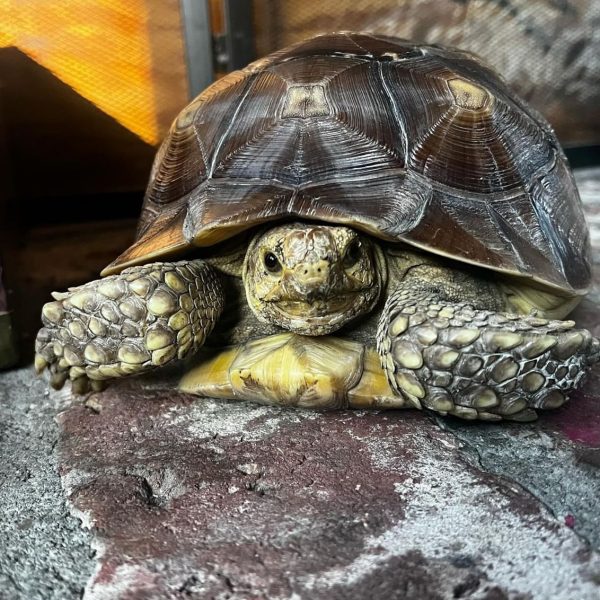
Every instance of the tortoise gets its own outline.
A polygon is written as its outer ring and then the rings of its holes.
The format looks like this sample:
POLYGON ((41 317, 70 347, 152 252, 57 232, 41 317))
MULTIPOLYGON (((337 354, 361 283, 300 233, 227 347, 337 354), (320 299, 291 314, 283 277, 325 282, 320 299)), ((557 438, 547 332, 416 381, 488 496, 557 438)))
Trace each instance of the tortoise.
POLYGON ((137 374, 186 359, 187 369, 178 388, 199 395, 323 409, 417 407, 468 419, 525 421, 536 418, 536 409, 560 407, 600 356, 600 341, 564 318, 586 293, 591 277, 589 237, 576 187, 564 154, 550 125, 507 87, 501 77, 466 51, 371 34, 343 32, 314 37, 272 54, 218 80, 181 111, 157 154, 146 192, 135 243, 101 272, 103 278, 55 295, 42 311, 43 327, 36 338, 36 369, 50 369, 52 386, 59 388, 70 378, 75 393, 100 388, 105 380, 137 374))

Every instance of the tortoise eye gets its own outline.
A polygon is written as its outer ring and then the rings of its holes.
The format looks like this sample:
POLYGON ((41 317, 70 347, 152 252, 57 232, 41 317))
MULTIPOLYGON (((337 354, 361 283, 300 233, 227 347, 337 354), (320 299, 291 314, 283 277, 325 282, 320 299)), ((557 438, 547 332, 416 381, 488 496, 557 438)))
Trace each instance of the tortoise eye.
POLYGON ((264 257, 263 261, 265 266, 268 271, 272 273, 276 273, 281 271, 281 264, 275 254, 271 252, 267 252, 264 257))
POLYGON ((351 242, 347 248, 344 256, 343 263, 345 268, 349 268, 355 265, 360 259, 362 255, 362 248, 359 240, 356 239, 351 242))

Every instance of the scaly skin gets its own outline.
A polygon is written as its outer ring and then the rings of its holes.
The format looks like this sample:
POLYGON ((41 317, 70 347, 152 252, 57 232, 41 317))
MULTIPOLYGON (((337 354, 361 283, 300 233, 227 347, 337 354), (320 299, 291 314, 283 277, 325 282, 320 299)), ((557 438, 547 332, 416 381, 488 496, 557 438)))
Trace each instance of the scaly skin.
MULTIPOLYGON (((241 273, 250 309, 261 321, 294 333, 260 338, 216 356, 214 364, 200 368, 188 382, 199 392, 213 389, 233 397, 251 397, 264 402, 328 408, 344 406, 418 407, 469 419, 497 420, 501 419, 528 420, 536 417, 536 409, 558 407, 581 382, 587 368, 600 358, 600 344, 589 332, 573 330, 573 323, 511 313, 506 294, 493 281, 447 266, 430 256, 397 249, 388 254, 388 265, 382 249, 370 238, 346 227, 292 223, 259 232, 250 244, 242 265, 236 254, 225 272, 241 273), (369 313, 385 290, 389 276, 389 297, 379 318, 377 344, 384 371, 365 366, 375 353, 353 353, 361 359, 352 360, 347 347, 367 348, 374 333, 361 342, 322 337, 369 313), (380 399, 370 405, 368 389, 377 389, 380 399), (337 371, 345 364, 343 378, 337 371)), ((217 264, 200 261, 157 263, 133 268, 55 296, 56 301, 43 306, 43 323, 36 342, 36 366, 39 371, 49 368, 53 387, 61 387, 70 378, 75 392, 84 392, 108 379, 141 373, 181 359, 201 348, 219 318, 225 301, 217 264)), ((265 335, 257 321, 254 334, 265 335)), ((532 292, 520 299, 527 305, 532 292)))
POLYGON ((157 263, 126 269, 120 274, 86 284, 63 294, 55 294, 56 301, 46 304, 42 311, 43 327, 38 334, 36 341, 36 370, 50 369, 52 386, 59 389, 67 379, 72 379, 74 392, 84 393, 90 383, 96 389, 103 380, 145 372, 182 358, 198 349, 211 331, 223 309, 224 299, 218 274, 208 265, 200 261, 172 263, 157 263))
POLYGON ((557 408, 567 400, 568 393, 579 386, 588 367, 600 359, 600 342, 585 330, 574 330, 574 321, 551 321, 534 316, 525 316, 477 308, 477 299, 452 301, 452 272, 441 278, 419 277, 418 273, 409 275, 390 296, 383 311, 377 336, 378 348, 392 387, 417 408, 425 407, 444 415, 449 414, 467 419, 497 420, 504 419, 523 421, 536 419, 536 409, 557 408))
POLYGON ((375 305, 385 287, 386 277, 385 259, 380 248, 367 236, 361 235, 347 227, 292 223, 270 229, 255 236, 247 251, 242 272, 247 299, 250 307, 259 320, 272 323, 291 331, 305 335, 324 335, 334 332, 347 323, 369 312, 375 305), (270 269, 265 262, 270 255, 276 263, 270 269))

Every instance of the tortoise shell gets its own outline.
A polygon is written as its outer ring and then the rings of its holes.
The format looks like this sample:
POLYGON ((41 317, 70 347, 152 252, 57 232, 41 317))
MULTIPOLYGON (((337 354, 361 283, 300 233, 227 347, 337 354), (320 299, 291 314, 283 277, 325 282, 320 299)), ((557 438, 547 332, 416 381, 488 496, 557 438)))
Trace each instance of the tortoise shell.
POLYGON ((192 246, 210 246, 264 222, 294 218, 345 224, 385 240, 402 242, 456 260, 524 277, 566 294, 583 294, 591 281, 589 238, 578 193, 565 157, 549 124, 510 91, 500 77, 473 55, 462 51, 369 34, 338 33, 316 37, 272 54, 217 81, 196 98, 178 116, 156 156, 144 202, 136 242, 103 272, 108 275, 128 266, 178 254, 192 246))

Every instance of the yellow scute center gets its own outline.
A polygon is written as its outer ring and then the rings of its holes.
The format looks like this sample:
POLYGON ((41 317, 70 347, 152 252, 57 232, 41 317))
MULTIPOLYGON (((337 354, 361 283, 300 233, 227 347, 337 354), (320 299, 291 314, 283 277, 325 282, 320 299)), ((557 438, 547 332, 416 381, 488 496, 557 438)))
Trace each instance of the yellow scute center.
POLYGON ((491 96, 485 89, 466 80, 461 78, 456 78, 448 81, 448 85, 453 96, 456 104, 462 108, 470 110, 480 110, 491 101, 491 96))

